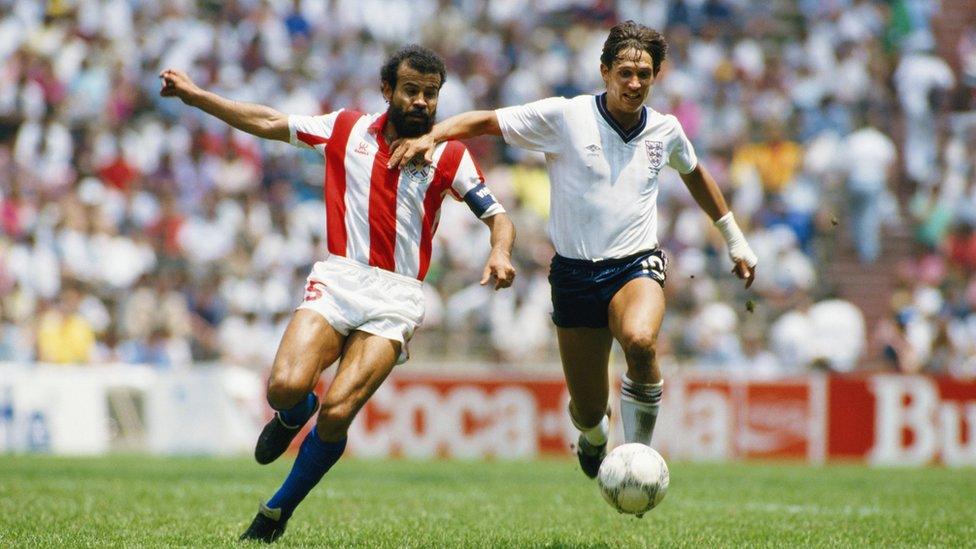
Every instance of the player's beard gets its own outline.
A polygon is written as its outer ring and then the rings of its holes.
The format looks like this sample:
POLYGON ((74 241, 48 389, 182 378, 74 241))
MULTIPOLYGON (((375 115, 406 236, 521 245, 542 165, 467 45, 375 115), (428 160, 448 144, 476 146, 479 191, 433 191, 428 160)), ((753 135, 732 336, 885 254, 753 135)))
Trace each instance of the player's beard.
POLYGON ((416 137, 428 133, 431 129, 433 125, 434 113, 429 113, 425 110, 421 109, 415 109, 407 111, 391 104, 388 110, 388 115, 399 137, 416 137), (418 115, 420 118, 412 116, 407 115, 418 115))

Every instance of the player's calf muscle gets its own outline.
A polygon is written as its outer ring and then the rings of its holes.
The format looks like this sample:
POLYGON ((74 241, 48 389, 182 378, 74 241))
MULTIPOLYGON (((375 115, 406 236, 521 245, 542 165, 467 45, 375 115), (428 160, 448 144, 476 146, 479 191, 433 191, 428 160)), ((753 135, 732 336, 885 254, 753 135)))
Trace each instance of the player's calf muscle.
POLYGON ((334 441, 341 440, 346 437, 348 429, 355 417, 362 404, 357 405, 350 397, 345 400, 331 403, 325 402, 321 406, 317 420, 317 431, 321 439, 328 441, 334 441))
POLYGON ((372 368, 360 371, 354 366, 347 365, 347 372, 355 372, 359 374, 352 377, 338 376, 323 399, 317 420, 317 428, 320 438, 327 441, 338 441, 344 439, 349 427, 361 409, 386 378, 392 368, 392 363, 388 367, 380 368, 372 368))

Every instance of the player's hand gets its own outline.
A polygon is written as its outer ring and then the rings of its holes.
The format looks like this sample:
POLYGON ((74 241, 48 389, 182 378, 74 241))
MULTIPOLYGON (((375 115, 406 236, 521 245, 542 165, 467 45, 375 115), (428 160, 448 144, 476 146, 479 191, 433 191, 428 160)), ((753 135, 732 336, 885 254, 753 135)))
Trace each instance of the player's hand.
POLYGON ((162 86, 159 94, 164 97, 177 97, 186 104, 190 105, 192 98, 201 90, 192 81, 185 72, 169 69, 167 69, 158 74, 162 81, 162 86))
POLYGON ((424 164, 431 164, 436 143, 429 133, 421 136, 413 138, 401 138, 394 141, 390 147, 391 151, 390 158, 388 162, 388 168, 402 168, 416 158, 422 157, 424 164))
POLYGON ((755 279, 756 271, 756 265, 750 267, 746 260, 737 260, 735 263, 732 273, 739 278, 745 280, 745 287, 746 289, 750 288, 755 279))
POLYGON ((482 278, 480 284, 483 286, 493 281, 494 289, 497 290, 510 287, 514 281, 516 274, 515 268, 512 264, 508 253, 501 251, 493 251, 489 257, 484 269, 482 278))

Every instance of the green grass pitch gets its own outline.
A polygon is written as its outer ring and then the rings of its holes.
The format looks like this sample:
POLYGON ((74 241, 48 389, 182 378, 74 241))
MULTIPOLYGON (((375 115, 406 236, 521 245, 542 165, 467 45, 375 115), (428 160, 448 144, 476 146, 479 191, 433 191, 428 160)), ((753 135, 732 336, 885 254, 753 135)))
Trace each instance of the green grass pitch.
MULTIPOLYGON (((663 504, 642 519, 616 514, 600 497, 595 482, 584 478, 572 461, 496 462, 454 462, 364 461, 342 460, 295 513, 280 546, 381 547, 602 547, 828 546, 857 547, 929 546, 972 547, 976 542, 976 471, 969 469, 870 469, 858 466, 809 467, 783 464, 671 464, 672 485, 663 504)), ((264 468, 244 459, 138 457, 74 458, 0 455, 0 547, 101 546, 231 546, 253 516, 259 499, 268 498, 290 467, 289 458, 264 468)))

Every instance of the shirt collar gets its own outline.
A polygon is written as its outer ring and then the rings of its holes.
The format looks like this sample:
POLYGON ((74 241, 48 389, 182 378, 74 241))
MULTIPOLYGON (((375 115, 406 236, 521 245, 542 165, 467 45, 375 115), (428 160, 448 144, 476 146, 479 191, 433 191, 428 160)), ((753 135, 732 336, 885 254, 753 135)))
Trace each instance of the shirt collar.
POLYGON ((596 96, 596 103, 599 113, 611 127, 621 138, 626 144, 642 133, 646 125, 647 119, 647 109, 642 107, 639 118, 638 123, 633 127, 626 131, 610 114, 606 104, 606 92, 596 96))
POLYGON ((381 135, 386 122, 389 115, 385 112, 379 116, 367 129, 368 132, 374 135, 381 135))

